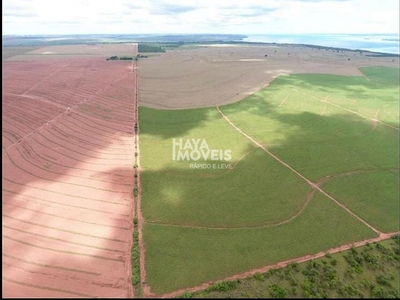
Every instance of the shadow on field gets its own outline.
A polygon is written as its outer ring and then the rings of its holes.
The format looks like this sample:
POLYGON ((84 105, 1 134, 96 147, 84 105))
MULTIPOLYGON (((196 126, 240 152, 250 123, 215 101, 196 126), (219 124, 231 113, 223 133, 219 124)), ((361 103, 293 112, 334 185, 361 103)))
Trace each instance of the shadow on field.
MULTIPOLYGON (((302 207, 311 188, 291 171, 284 172, 285 167, 264 153, 258 150, 251 153, 238 170, 221 176, 202 178, 193 170, 167 167, 157 171, 143 171, 141 176, 142 186, 142 210, 146 222, 144 239, 146 248, 147 280, 153 291, 169 291, 185 287, 186 282, 199 284, 215 278, 221 279, 230 274, 229 268, 245 270, 261 266, 264 262, 251 263, 255 252, 260 251, 259 258, 266 251, 275 250, 270 256, 286 252, 279 260, 291 258, 295 247, 302 254, 313 254, 341 244, 368 237, 360 233, 364 226, 331 201, 326 199, 337 212, 332 214, 333 221, 330 234, 325 230, 323 217, 316 211, 305 220, 302 207), (304 228, 299 225, 285 233, 286 227, 276 226, 271 232, 283 230, 269 245, 263 245, 263 230, 248 230, 245 237, 241 236, 243 228, 269 226, 287 220, 293 225, 291 218, 294 214, 293 222, 303 222, 304 228), (229 230, 188 229, 182 226, 221 227, 229 230), (339 219, 340 213, 355 222, 344 226, 339 219), (203 259, 214 263, 206 264, 198 263, 203 259), (311 230, 305 224, 316 224, 311 230), (153 224, 158 223, 178 226, 163 226, 153 224), (176 280, 178 276, 182 276, 179 285, 176 280), (324 245, 324 236, 330 241, 324 245)), ((280 124, 278 130, 283 137, 279 144, 268 145, 268 135, 264 141, 257 140, 273 153, 314 182, 326 176, 354 170, 388 169, 398 167, 398 131, 378 124, 375 128, 373 122, 350 114, 319 114, 310 112, 290 113, 270 112, 273 108, 267 103, 253 101, 220 108, 235 125, 235 116, 246 110, 250 122, 241 124, 240 129, 252 137, 255 131, 261 136, 264 124, 251 124, 251 116, 263 116, 280 124)), ((311 198, 311 205, 305 208, 314 209, 317 205, 319 213, 333 213, 324 207, 320 198, 311 198)), ((174 137, 176 133, 172 130, 162 136, 174 137)), ((373 189, 381 188, 383 184, 377 183, 373 189)), ((141 152, 142 157, 153 154, 141 152)), ((398 180, 397 175, 392 172, 394 180, 398 180)), ((374 181, 366 183, 374 186, 374 181)), ((266 265, 270 257, 264 259, 266 265)), ((142 122, 140 128, 146 128, 142 122)), ((393 197, 393 201, 398 201, 397 197, 393 197)), ((385 209, 382 202, 382 214, 385 209)), ((315 197, 322 195, 316 192, 315 197)), ((367 222, 372 222, 368 216, 367 222)), ((371 230, 370 237, 374 236, 371 230)))
POLYGON ((188 161, 185 167, 181 161, 179 167, 169 167, 156 171, 142 171, 142 210, 147 221, 179 225, 229 228, 246 227, 252 227, 272 225, 289 219, 301 209, 306 200, 310 187, 303 181, 288 170, 282 169, 281 165, 261 150, 249 145, 246 156, 238 161, 196 161, 201 166, 196 169, 189 167, 193 162, 188 161), (228 163, 232 165, 232 169, 218 169, 228 163))
MULTIPOLYGON (((127 68, 126 76, 121 75, 120 81, 116 81, 111 88, 102 92, 99 97, 83 104, 85 111, 73 106, 66 101, 65 105, 71 105, 71 111, 67 111, 56 119, 57 114, 48 117, 49 122, 21 140, 2 152, 3 267, 3 296, 10 297, 29 295, 33 297, 129 297, 130 281, 129 267, 130 263, 130 243, 132 232, 132 200, 134 147, 133 143, 134 105, 133 101, 134 91, 131 87, 136 77, 127 68), (99 109, 107 113, 108 118, 101 118, 99 109), (112 99, 115 95, 120 96, 118 102, 112 99)), ((37 116, 32 114, 25 124, 15 123, 14 128, 8 124, 11 131, 34 120, 37 116)), ((64 86, 72 83, 61 76, 57 77, 64 86)), ((45 109, 38 104, 36 111, 40 112, 45 109)), ((87 67, 96 62, 89 58, 87 67)), ((18 116, 18 106, 12 111, 18 116)))
MULTIPOLYGON (((150 221, 201 226, 254 226, 273 224, 288 218, 299 210, 309 190, 304 181, 291 171, 279 172, 286 168, 273 159, 267 160, 263 157, 269 154, 256 150, 236 166, 238 172, 233 171, 224 175, 205 177, 198 174, 202 171, 190 169, 188 164, 187 169, 166 167, 158 171, 143 171, 142 177, 143 191, 142 203, 145 218, 150 221), (295 185, 293 194, 287 185, 295 185), (303 183, 307 188, 302 191, 303 183), (274 169, 273 164, 279 165, 274 169)), ((322 115, 310 112, 292 113, 278 113, 269 103, 245 100, 240 103, 220 108, 235 125, 235 117, 245 110, 249 119, 247 124, 238 127, 250 136, 266 136, 259 141, 269 150, 298 171, 314 182, 326 176, 354 170, 389 169, 398 167, 398 131, 351 114, 331 114, 322 115), (262 124, 254 125, 251 118, 252 114, 264 117, 268 120, 272 119, 280 125, 276 128, 283 138, 277 143, 269 145, 268 131, 262 132, 267 127, 262 124)), ((171 126, 164 129, 160 136, 166 138, 179 137, 180 132, 171 126)), ((146 129, 145 134, 152 134, 143 119, 140 127, 146 129)), ((200 126, 206 120, 196 123, 200 126)), ((148 156, 152 153, 141 153, 148 156)), ((211 171, 203 173, 208 175, 211 171)))
POLYGON ((130 276, 127 272, 130 260, 130 241, 132 232, 132 205, 133 167, 129 166, 110 165, 97 171, 98 165, 90 163, 92 155, 112 144, 120 135, 116 134, 104 140, 102 146, 87 146, 79 149, 80 155, 58 147, 52 158, 46 157, 47 152, 41 147, 35 147, 31 140, 30 157, 24 157, 15 147, 9 156, 3 152, 2 171, 3 251, 3 294, 12 297, 15 293, 15 284, 21 288, 29 290, 29 285, 35 285, 36 295, 52 297, 78 296, 83 297, 128 297, 130 276), (117 287, 103 288, 108 286, 113 281, 117 287), (56 287, 56 290, 48 291, 47 287, 56 287), (78 159, 73 160, 63 155, 78 159), (12 284, 7 280, 13 280, 12 284))
POLYGON ((349 76, 314 74, 293 74, 289 76, 282 76, 277 79, 280 85, 285 85, 304 88, 312 93, 312 91, 316 91, 325 92, 329 94, 338 94, 343 95, 349 98, 360 99, 358 98, 375 100, 378 95, 380 101, 384 102, 387 101, 392 102, 395 100, 386 92, 397 88, 399 84, 385 84, 370 80, 362 76, 349 76), (372 90, 374 93, 370 94, 372 90))
POLYGON ((217 115, 213 108, 186 109, 184 110, 162 110, 140 107, 139 110, 140 132, 143 133, 164 138, 164 139, 183 136, 192 129, 200 127, 204 124, 213 116, 217 115), (160 124, 162 125, 160 129, 160 124))

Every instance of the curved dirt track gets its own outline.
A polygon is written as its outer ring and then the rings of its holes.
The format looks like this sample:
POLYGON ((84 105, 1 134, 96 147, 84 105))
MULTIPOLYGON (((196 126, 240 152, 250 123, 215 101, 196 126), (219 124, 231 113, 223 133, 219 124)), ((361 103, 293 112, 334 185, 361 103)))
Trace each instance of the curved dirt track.
MULTIPOLYGON (((104 58, 79 58, 45 61, 3 62, 3 74, 2 117, 3 121, 2 142, 2 207, 3 213, 2 284, 4 297, 132 297, 130 252, 132 244, 133 201, 132 197, 134 140, 133 133, 136 78, 131 62, 121 61, 109 62, 104 58)), ((136 53, 136 45, 132 50, 132 54, 136 53)))
POLYGON ((334 202, 340 207, 356 218, 368 227, 373 231, 379 235, 382 235, 382 232, 381 232, 363 219, 357 215, 337 200, 322 189, 320 187, 317 183, 313 183, 307 178, 292 167, 284 161, 278 157, 265 147, 259 142, 258 142, 244 132, 239 128, 221 111, 219 107, 215 107, 218 111, 227 122, 239 132, 252 142, 258 147, 268 154, 284 166, 289 169, 298 176, 302 179, 314 189, 318 190, 320 192, 325 196, 334 202))

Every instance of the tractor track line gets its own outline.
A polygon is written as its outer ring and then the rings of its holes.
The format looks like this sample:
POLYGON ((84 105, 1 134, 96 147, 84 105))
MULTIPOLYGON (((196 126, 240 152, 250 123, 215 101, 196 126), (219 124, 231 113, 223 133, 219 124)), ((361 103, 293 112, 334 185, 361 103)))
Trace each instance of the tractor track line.
POLYGON ((356 218, 373 231, 380 236, 380 235, 384 234, 383 233, 368 223, 363 219, 354 213, 344 205, 330 195, 319 187, 316 183, 314 183, 307 178, 292 167, 274 154, 260 143, 255 140, 244 132, 242 130, 232 123, 230 119, 222 112, 218 106, 216 108, 225 120, 233 127, 239 132, 272 157, 280 163, 289 169, 301 178, 307 182, 310 186, 314 188, 333 201, 339 206, 345 210, 354 217, 356 218))

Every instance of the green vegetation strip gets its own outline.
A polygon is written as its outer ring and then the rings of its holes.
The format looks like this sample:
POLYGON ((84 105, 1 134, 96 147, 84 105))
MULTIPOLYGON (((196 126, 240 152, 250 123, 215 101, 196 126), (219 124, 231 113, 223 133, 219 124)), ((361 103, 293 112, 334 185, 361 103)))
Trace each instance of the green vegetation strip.
POLYGON ((134 185, 133 189, 134 209, 133 216, 134 214, 133 224, 132 243, 131 258, 132 274, 131 278, 134 291, 136 297, 140 297, 142 294, 141 282, 140 259, 139 235, 138 214, 138 197, 140 197, 139 193, 138 180, 139 175, 138 174, 138 150, 137 152, 138 144, 138 127, 137 123, 134 124, 135 138, 135 142, 134 165, 134 185))
POLYGON ((138 229, 138 220, 136 216, 134 220, 133 243, 131 256, 132 268, 132 283, 135 291, 135 295, 136 297, 141 295, 140 274, 140 252, 139 248, 138 229))
POLYGON ((174 49, 180 47, 185 44, 182 42, 160 43, 152 42, 154 43, 147 43, 139 42, 138 47, 138 52, 140 53, 155 52, 153 53, 162 52, 166 52, 166 50, 170 49, 174 49))

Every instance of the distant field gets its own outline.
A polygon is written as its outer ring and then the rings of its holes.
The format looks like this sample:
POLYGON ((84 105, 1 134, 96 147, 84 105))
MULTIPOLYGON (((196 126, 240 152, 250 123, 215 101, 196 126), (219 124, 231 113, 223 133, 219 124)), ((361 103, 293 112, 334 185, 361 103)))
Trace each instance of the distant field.
MULTIPOLYGON (((175 109, 208 107, 218 105, 223 105, 239 101, 256 92, 272 82, 277 76, 285 74, 309 74, 313 81, 322 85, 313 87, 313 95, 317 88, 321 89, 325 87, 333 88, 346 94, 362 92, 365 78, 359 68, 369 66, 388 66, 398 70, 399 58, 383 57, 368 57, 368 52, 358 53, 343 50, 339 52, 307 47, 303 45, 257 45, 235 44, 221 42, 214 44, 185 44, 174 50, 170 50, 161 43, 157 45, 167 50, 164 54, 160 52, 153 56, 140 61, 140 105, 148 107, 162 109, 175 109), (347 77, 334 76, 317 78, 322 74, 332 74, 344 76, 359 76, 358 80, 352 77, 351 81, 347 83, 347 77), (352 87, 352 81, 357 85, 352 87), (340 89, 347 86, 347 90, 340 89)), ((296 77, 290 77, 293 83, 299 79, 299 83, 309 81, 304 77, 296 77)))
MULTIPOLYGON (((389 232, 399 230, 396 226, 398 207, 398 87, 376 72, 374 81, 362 76, 346 76, 303 74, 278 77, 267 87, 239 102, 220 107, 222 114, 215 108, 164 111, 145 108, 140 108, 142 180, 142 208, 146 222, 144 230, 146 257, 147 282, 155 294, 164 293, 214 280, 287 259, 328 250, 329 248, 377 236, 374 232, 345 210, 307 184, 305 178, 320 186, 338 201, 378 230, 389 232), (211 148, 232 149, 232 162, 234 169, 224 174, 222 170, 191 170, 188 162, 172 162, 172 138, 206 138, 211 148), (256 146, 256 141, 276 155, 276 159, 256 146), (224 119, 223 115, 237 127, 236 129, 224 119)), ((365 75, 375 69, 363 68, 365 75)))
POLYGON ((8 49, 6 48, 15 49, 11 52, 14 53, 8 60, 16 61, 39 60, 49 60, 68 59, 75 58, 80 59, 94 57, 104 58, 104 60, 108 57, 116 55, 117 56, 133 56, 137 53, 133 50, 134 46, 133 42, 124 44, 91 44, 69 45, 57 45, 41 47, 3 47, 3 49, 8 49), (22 49, 30 49, 26 51, 22 51, 22 49))
POLYGON ((38 48, 39 47, 27 46, 21 46, 19 47, 2 47, 2 58, 3 62, 4 60, 14 56, 23 54, 34 50, 38 48))
POLYGON ((390 68, 378 66, 373 66, 375 67, 365 67, 361 68, 361 70, 370 80, 374 82, 381 83, 389 85, 399 85, 399 69, 397 68, 390 68))

